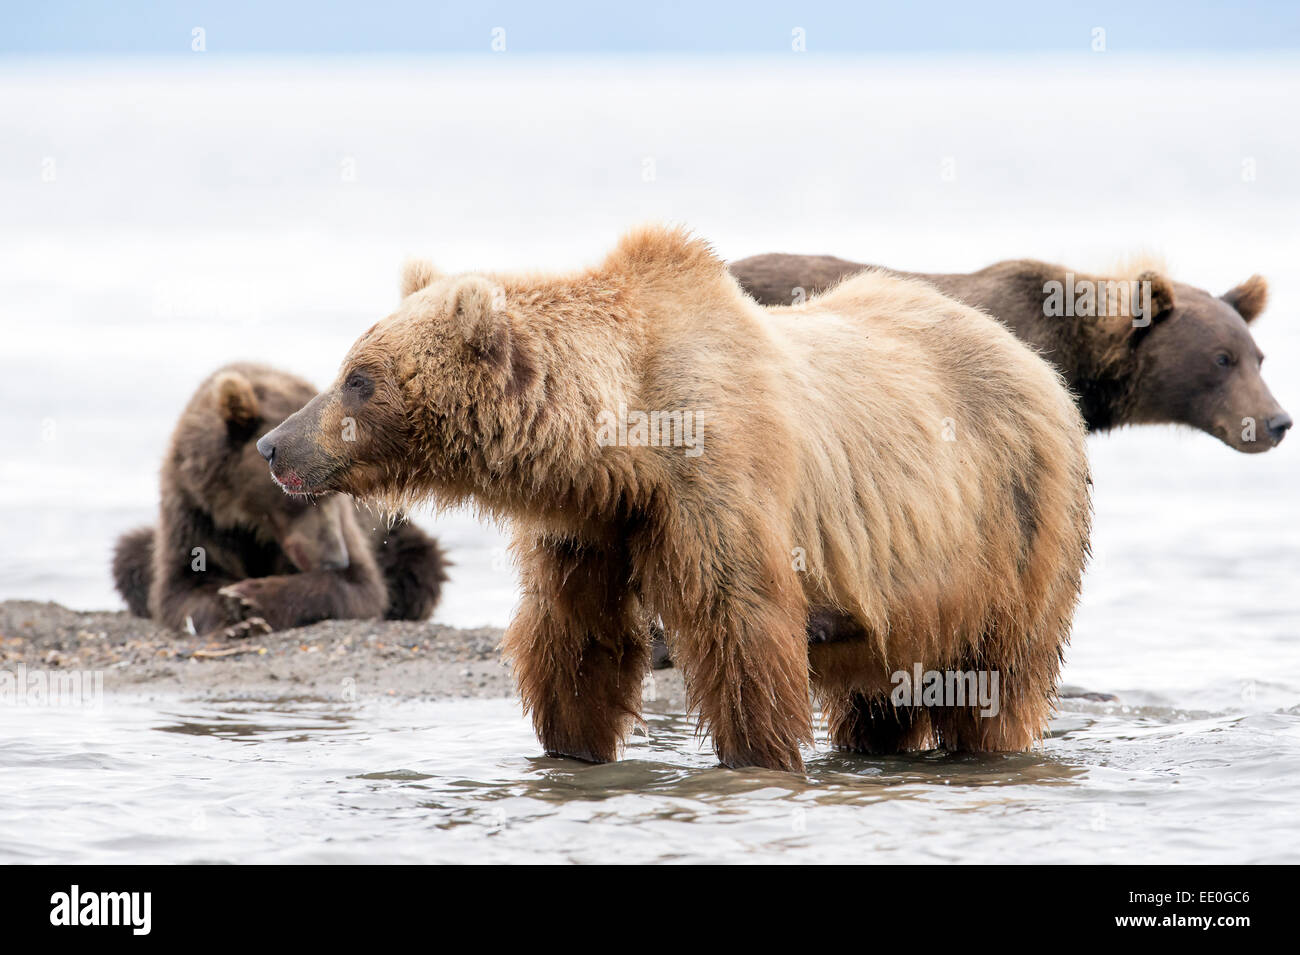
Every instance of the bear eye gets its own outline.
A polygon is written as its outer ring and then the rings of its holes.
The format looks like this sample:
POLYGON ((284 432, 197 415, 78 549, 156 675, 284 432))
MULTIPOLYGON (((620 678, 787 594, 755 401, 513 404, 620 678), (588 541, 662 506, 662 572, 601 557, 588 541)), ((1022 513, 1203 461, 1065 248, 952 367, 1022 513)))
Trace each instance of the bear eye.
POLYGON ((344 381, 344 393, 346 397, 355 402, 364 402, 374 393, 374 382, 365 372, 357 370, 347 375, 344 381))
POLYGON ((1233 362, 1231 356, 1225 352, 1219 352, 1216 356, 1215 361, 1218 366, 1224 368, 1229 367, 1233 362))

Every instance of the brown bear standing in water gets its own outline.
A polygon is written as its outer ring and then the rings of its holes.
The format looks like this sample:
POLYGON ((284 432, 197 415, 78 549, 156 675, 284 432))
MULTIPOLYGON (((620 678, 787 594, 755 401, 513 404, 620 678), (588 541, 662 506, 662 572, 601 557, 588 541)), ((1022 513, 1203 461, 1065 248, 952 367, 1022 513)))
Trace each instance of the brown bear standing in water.
POLYGON ((164 461, 159 529, 142 528, 122 536, 115 550, 113 569, 116 586, 135 615, 152 617, 173 628, 240 636, 335 618, 427 619, 436 605, 446 576, 444 556, 435 541, 406 522, 390 528, 342 495, 326 495, 313 502, 284 495, 269 477, 255 446, 257 438, 307 402, 316 390, 294 375, 260 365, 240 363, 220 369, 202 383, 182 414, 164 461))
POLYGON ((919 282, 868 272, 799 307, 764 309, 748 298, 706 244, 677 230, 647 229, 629 234, 600 266, 561 276, 474 274, 443 278, 426 265, 407 270, 401 306, 357 340, 332 386, 257 442, 276 479, 291 493, 345 492, 398 507, 429 496, 444 504, 468 502, 512 522, 521 561, 524 599, 504 641, 522 698, 547 753, 610 761, 640 709, 650 618, 662 616, 695 708, 724 765, 798 770, 812 733, 811 687, 822 700, 837 747, 881 753, 938 744, 956 750, 1021 750, 1038 740, 1048 720, 1087 551, 1089 509, 1083 423, 1056 373, 997 322, 919 282), (893 697, 898 673, 923 669, 999 674, 998 711, 893 697), (810 647, 804 629, 813 613, 831 614, 848 639, 810 647), (666 415, 651 441, 632 421, 644 411, 666 415), (356 442, 338 437, 345 417, 356 421, 356 442), (687 414, 702 416, 690 435, 682 433, 687 414))
MULTIPOLYGON (((1170 281, 1159 268, 1132 268, 1126 274, 1106 277, 1072 272, 1062 267, 1031 260, 1003 261, 969 274, 891 273, 924 280, 953 298, 989 312, 1058 367, 1075 397, 1090 431, 1100 431, 1131 424, 1183 424, 1211 434, 1239 452, 1263 452, 1279 444, 1293 420, 1277 402, 1260 375, 1262 356, 1247 326, 1265 309, 1268 285, 1258 274, 1218 297, 1190 285, 1170 281), (1149 283, 1152 314, 1135 326, 1126 295, 1111 299, 1112 309, 1068 308, 1092 291, 1134 281, 1149 283)), ((765 254, 736 261, 729 267, 744 289, 763 305, 789 304, 798 289, 811 296, 870 266, 828 256, 765 254)))
MULTIPOLYGON (((1242 452, 1264 452, 1279 444, 1293 423, 1260 376, 1262 356, 1248 328, 1267 304, 1267 283, 1257 274, 1217 298, 1198 288, 1168 281, 1160 267, 1138 266, 1106 279, 1031 260, 1003 261, 969 274, 889 273, 924 280, 959 301, 984 309, 1056 365, 1074 396, 1090 432, 1128 425, 1176 423, 1198 428, 1242 452), (1076 302, 1072 291, 1107 289, 1115 282, 1148 281, 1151 292, 1151 320, 1134 325, 1127 300, 1106 298, 1115 308, 1102 316, 1050 314, 1049 299, 1054 290, 1076 302)), ((873 267, 830 256, 775 254, 757 255, 731 263, 730 270, 745 290, 763 305, 782 305, 826 290, 847 277, 873 267)), ((834 620, 823 615, 809 620, 810 641, 838 640, 834 620)), ((655 668, 673 665, 661 629, 652 634, 655 668)))

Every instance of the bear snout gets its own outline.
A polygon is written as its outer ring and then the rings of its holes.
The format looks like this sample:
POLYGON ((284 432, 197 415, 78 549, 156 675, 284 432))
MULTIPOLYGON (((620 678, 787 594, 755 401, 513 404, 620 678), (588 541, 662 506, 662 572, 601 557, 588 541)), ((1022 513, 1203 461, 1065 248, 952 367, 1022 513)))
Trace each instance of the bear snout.
POLYGON ((284 490, 291 494, 303 493, 305 489, 305 482, 296 469, 284 466, 282 453, 278 454, 281 446, 277 437, 280 427, 278 427, 262 437, 256 444, 257 451, 268 463, 273 480, 284 490))
POLYGON ((1273 440, 1275 444, 1280 443, 1285 436, 1286 432, 1293 426, 1293 420, 1289 414, 1284 411, 1266 420, 1266 427, 1270 436, 1273 440))
POLYGON ((282 488, 291 493, 315 493, 332 489, 323 486, 322 477, 329 469, 328 455, 324 454, 316 442, 325 395, 318 395, 304 407, 279 423, 256 442, 257 452, 269 463, 271 475, 282 488))

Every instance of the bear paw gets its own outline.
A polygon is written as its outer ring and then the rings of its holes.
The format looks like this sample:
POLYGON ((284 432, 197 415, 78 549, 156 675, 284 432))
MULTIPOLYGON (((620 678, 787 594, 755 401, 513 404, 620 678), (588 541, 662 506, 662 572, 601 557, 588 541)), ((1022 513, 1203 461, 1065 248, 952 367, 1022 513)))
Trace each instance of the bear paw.
POLYGON ((228 623, 235 624, 262 616, 262 609, 255 592, 256 588, 250 587, 251 579, 219 589, 218 596, 222 599, 228 623))

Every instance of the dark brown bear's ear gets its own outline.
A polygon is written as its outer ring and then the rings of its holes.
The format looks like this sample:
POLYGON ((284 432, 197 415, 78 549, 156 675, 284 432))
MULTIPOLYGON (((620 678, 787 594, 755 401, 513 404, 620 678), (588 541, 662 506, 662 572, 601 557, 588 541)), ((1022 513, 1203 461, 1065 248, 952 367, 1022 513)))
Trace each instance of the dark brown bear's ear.
POLYGON ((410 259, 405 262, 402 268, 400 286, 400 295, 403 300, 410 295, 427 287, 442 276, 430 261, 416 259, 410 259))
POLYGON ((469 276, 458 281, 450 292, 451 319, 455 323, 467 345, 481 357, 489 359, 496 357, 508 357, 510 338, 508 319, 500 309, 503 292, 483 277, 469 276))
POLYGON ((1172 282, 1164 275, 1153 270, 1148 270, 1139 274, 1137 278, 1140 288, 1149 284, 1150 290, 1151 319, 1153 324, 1168 317, 1175 307, 1175 295, 1172 282))
POLYGON ((214 382, 216 391, 218 412, 230 426, 245 428, 256 422, 259 417, 259 408, 252 384, 240 373, 233 371, 227 371, 220 374, 214 382))
POLYGON ((1248 324, 1252 321, 1267 307, 1268 297, 1268 288, 1267 281, 1261 275, 1255 274, 1223 295, 1221 299, 1234 308, 1248 324))
POLYGON ((1132 347, 1136 347, 1149 331, 1172 314, 1176 303, 1172 282, 1164 275, 1154 270, 1145 270, 1136 277, 1134 315, 1129 342, 1132 347))

